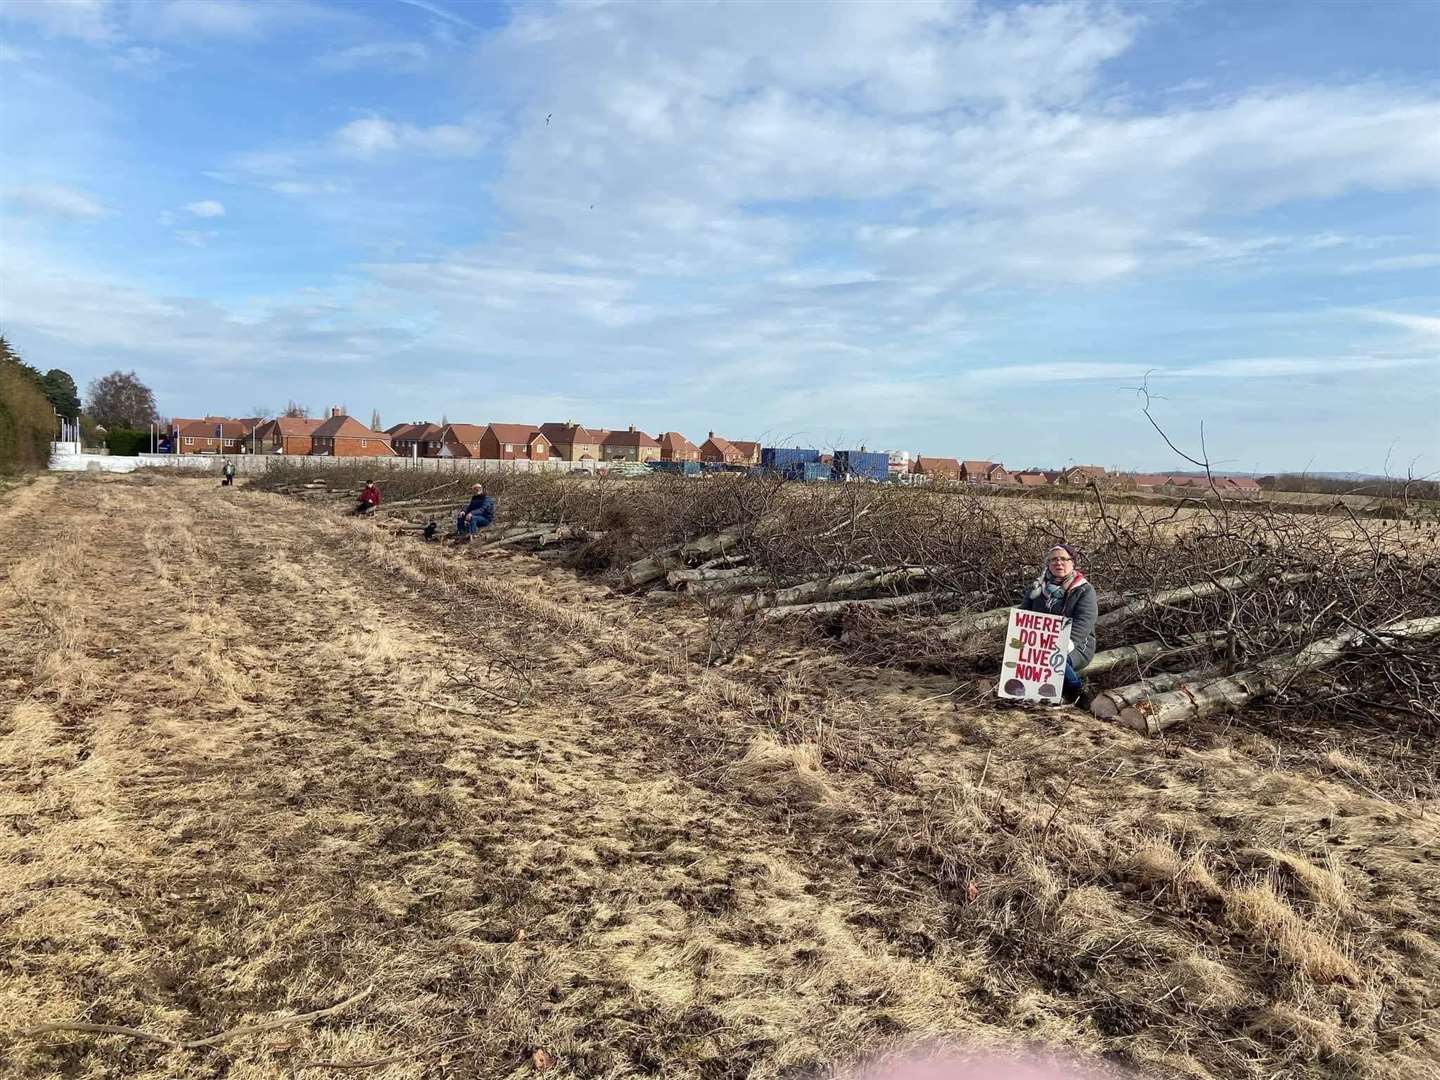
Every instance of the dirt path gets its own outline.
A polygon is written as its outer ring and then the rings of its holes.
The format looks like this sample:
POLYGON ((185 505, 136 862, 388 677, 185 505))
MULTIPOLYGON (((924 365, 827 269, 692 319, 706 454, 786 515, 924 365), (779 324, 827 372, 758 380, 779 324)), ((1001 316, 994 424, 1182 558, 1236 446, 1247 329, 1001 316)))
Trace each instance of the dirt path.
POLYGON ((369 996, 333 1016, 196 1050, 96 1033, 0 1040, 0 1074, 259 1077, 357 1075, 311 1064, 401 1057, 360 1076, 526 1076, 538 1049, 557 1061, 549 1076, 796 1076, 916 1037, 1041 1038, 1181 1076, 1426 1075, 1436 1056, 1440 842, 1434 808, 1383 802, 1345 778, 1276 769, 1263 747, 1157 744, 1102 726, 956 706, 945 685, 843 667, 833 655, 799 648, 711 671, 692 663, 696 627, 521 556, 478 559, 383 536, 369 523, 326 517, 281 498, 182 478, 45 478, 0 502, 0 860, 0 1015, 21 1025, 59 1019, 126 1025, 190 1040, 272 1015, 324 1008, 373 986, 369 996))

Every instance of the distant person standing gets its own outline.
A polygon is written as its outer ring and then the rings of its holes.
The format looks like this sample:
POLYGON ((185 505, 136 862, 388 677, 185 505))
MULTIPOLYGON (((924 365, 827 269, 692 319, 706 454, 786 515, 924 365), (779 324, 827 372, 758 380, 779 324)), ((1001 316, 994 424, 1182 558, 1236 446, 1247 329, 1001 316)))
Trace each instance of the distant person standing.
POLYGON ((1095 627, 1098 616, 1098 599, 1095 589, 1076 565, 1077 552, 1071 545, 1062 544, 1051 547, 1041 574, 1027 590, 1019 605, 1021 610, 1061 616, 1070 619, 1070 653, 1066 660, 1062 700, 1088 709, 1093 695, 1079 674, 1090 661, 1096 649, 1095 627))
POLYGON ((456 518, 456 534, 457 538, 468 542, 480 529, 488 527, 493 521, 496 509, 495 500, 487 494, 484 484, 473 484, 471 500, 456 518))
POLYGON ((352 511, 353 516, 364 516, 373 512, 379 505, 381 501, 380 491, 373 480, 367 480, 359 496, 359 500, 356 507, 352 511))
POLYGON ((234 462, 227 458, 222 468, 222 486, 232 486, 236 472, 234 462))

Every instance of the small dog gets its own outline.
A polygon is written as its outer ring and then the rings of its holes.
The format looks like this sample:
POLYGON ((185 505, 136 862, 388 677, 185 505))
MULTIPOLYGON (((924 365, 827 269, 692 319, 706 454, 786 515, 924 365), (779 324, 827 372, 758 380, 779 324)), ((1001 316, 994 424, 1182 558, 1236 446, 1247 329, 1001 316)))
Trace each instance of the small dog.
POLYGON ((424 541, 431 542, 436 541, 439 525, 435 520, 432 520, 425 525, 423 532, 424 541))

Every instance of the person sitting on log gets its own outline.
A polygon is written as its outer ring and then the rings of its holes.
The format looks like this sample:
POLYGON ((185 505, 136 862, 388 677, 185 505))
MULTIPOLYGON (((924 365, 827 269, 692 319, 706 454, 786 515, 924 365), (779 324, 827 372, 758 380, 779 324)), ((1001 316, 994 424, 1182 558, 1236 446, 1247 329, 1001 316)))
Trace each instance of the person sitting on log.
POLYGON ((477 483, 472 488, 472 498, 456 519, 456 539, 468 541, 481 529, 489 526, 493 521, 496 508, 495 500, 487 494, 484 485, 477 483))
POLYGON ((351 513, 355 516, 364 516, 371 513, 379 506, 381 499, 380 491, 373 480, 367 480, 359 496, 359 501, 351 513))
POLYGON ((1090 661, 1096 650, 1095 626, 1098 615, 1098 601, 1096 591, 1076 565, 1077 552, 1071 545, 1061 544, 1051 548, 1041 574, 1027 590, 1019 605, 1021 610, 1062 616, 1070 619, 1070 653, 1066 660, 1062 700, 1087 709, 1094 695, 1079 674, 1090 661))

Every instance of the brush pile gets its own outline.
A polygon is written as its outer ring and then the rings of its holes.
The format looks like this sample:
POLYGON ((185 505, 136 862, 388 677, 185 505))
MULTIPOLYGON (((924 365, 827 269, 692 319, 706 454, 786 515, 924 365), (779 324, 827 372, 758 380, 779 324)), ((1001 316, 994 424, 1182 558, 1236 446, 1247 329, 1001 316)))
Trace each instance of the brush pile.
MULTIPOLYGON (((1081 549, 1083 569, 1100 593, 1099 649, 1088 675, 1100 689, 1095 713, 1148 732, 1257 703, 1440 731, 1440 551, 1411 522, 1361 518, 1341 507, 1334 515, 1297 514, 1263 501, 1192 500, 1168 508, 1108 502, 1095 490, 1089 500, 994 499, 968 491, 853 484, 804 486, 738 476, 624 479, 503 474, 484 478, 501 507, 500 522, 477 550, 501 546, 533 549, 655 601, 699 604, 711 625, 734 637, 734 624, 816 625, 847 648, 858 662, 979 676, 994 672, 1009 607, 1036 575, 1049 545, 1063 541, 1081 549)), ((382 516, 403 530, 460 505, 474 476, 399 473, 388 477, 382 516)), ((315 478, 273 470, 259 483, 280 490, 315 478)), ((330 488, 346 477, 326 471, 330 488)))

